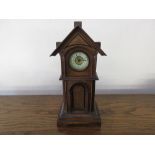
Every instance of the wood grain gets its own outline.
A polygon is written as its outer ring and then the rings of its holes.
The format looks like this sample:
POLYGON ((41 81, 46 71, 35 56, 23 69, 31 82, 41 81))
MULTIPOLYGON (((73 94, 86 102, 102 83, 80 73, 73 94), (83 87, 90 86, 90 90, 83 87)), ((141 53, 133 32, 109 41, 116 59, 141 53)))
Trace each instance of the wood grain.
POLYGON ((61 128, 57 128, 56 124, 57 120, 57 115, 60 105, 62 102, 62 96, 0 96, 0 134, 111 134, 120 134, 118 135, 127 134, 155 134, 155 95, 97 95, 96 98, 100 112, 102 120, 102 128, 79 127, 61 128))

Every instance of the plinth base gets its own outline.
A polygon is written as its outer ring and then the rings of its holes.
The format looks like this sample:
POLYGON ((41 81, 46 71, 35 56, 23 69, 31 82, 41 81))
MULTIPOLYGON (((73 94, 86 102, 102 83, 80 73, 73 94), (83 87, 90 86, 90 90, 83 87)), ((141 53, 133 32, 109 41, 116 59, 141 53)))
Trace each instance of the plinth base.
POLYGON ((95 104, 94 112, 85 113, 79 112, 68 113, 64 111, 64 105, 63 103, 60 109, 60 111, 58 115, 57 126, 60 127, 77 126, 88 126, 97 127, 101 127, 101 120, 100 116, 96 103, 95 104))

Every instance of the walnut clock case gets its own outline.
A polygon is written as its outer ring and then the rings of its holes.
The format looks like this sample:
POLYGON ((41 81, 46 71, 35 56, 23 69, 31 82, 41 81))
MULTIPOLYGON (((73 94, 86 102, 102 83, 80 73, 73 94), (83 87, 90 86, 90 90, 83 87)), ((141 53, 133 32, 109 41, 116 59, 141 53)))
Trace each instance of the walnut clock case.
POLYGON ((63 102, 59 112, 58 117, 57 123, 58 127, 73 126, 101 126, 101 121, 98 109, 95 100, 94 101, 95 95, 95 81, 99 79, 96 72, 97 56, 99 52, 102 56, 106 56, 105 52, 99 47, 101 46, 100 42, 94 42, 89 36, 82 28, 82 22, 74 22, 74 28, 65 39, 61 42, 57 42, 56 45, 57 46, 51 56, 56 56, 59 52, 61 60, 61 74, 60 79, 63 83, 63 102))

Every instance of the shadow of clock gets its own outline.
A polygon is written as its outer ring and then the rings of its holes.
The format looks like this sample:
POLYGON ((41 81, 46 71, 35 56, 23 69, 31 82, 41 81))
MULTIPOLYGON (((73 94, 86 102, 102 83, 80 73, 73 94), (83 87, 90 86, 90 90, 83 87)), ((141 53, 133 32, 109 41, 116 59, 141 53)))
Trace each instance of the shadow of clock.
POLYGON ((101 133, 101 128, 99 127, 89 127, 79 126, 81 127, 75 126, 71 126, 67 127, 62 127, 64 128, 59 127, 57 128, 60 133, 61 131, 61 134, 76 135, 94 135, 92 134, 96 135, 100 135, 101 133))

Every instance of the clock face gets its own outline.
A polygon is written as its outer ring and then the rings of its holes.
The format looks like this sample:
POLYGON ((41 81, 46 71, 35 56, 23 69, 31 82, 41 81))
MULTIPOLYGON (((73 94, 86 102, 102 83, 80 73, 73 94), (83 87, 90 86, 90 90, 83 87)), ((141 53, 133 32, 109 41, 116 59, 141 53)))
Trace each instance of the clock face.
POLYGON ((71 55, 69 59, 69 63, 71 68, 78 71, 82 71, 86 69, 88 67, 89 63, 89 59, 87 55, 83 52, 82 51, 78 51, 76 52, 75 52, 71 55))

